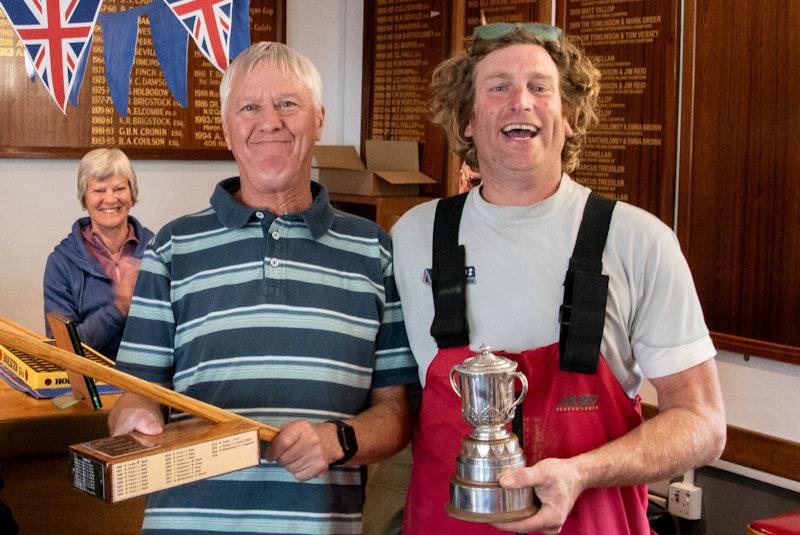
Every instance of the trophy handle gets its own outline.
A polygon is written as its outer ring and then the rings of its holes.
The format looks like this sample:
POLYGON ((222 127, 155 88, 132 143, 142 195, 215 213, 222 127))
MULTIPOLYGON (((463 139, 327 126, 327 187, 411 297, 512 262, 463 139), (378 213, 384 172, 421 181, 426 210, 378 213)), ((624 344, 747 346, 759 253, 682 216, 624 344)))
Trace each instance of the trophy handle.
POLYGON ((512 375, 520 380, 522 386, 522 390, 520 394, 511 406, 510 408, 513 408, 520 404, 526 395, 528 391, 528 383, 527 379, 523 373, 519 372, 514 372, 512 375))
MULTIPOLYGON (((460 399, 461 397, 461 393, 459 389, 455 380, 454 376, 457 371, 455 366, 453 366, 450 371, 449 377, 451 386, 453 390, 457 395, 460 399)), ((526 385, 526 391, 527 389, 527 383, 526 385)))

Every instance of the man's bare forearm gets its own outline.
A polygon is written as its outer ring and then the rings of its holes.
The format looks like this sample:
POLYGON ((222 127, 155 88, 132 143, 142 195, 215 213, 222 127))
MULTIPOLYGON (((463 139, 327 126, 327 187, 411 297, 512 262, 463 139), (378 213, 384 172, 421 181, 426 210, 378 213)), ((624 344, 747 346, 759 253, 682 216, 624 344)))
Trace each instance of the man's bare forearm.
MULTIPOLYGON (((411 417, 407 394, 405 386, 397 386, 376 389, 373 393, 372 406, 357 416, 345 422, 353 427, 358 441, 358 453, 346 464, 351 465, 364 465, 384 459, 403 449, 408 443, 411 432, 411 417)), ((335 429, 333 424, 324 424, 333 430, 335 440, 335 429)), ((342 456, 340 447, 337 455, 342 456)), ((338 448, 338 440, 335 447, 338 448)))
POLYGON ((633 485, 665 479, 690 469, 710 463, 720 456, 724 447, 726 433, 724 411, 716 375, 716 368, 712 360, 669 378, 652 380, 659 393, 659 414, 617 440, 573 459, 581 478, 583 488, 633 485))
POLYGON ((578 456, 574 460, 584 482, 583 488, 615 486, 627 486, 666 479, 690 469, 707 464, 718 458, 724 445, 724 434, 717 431, 719 427, 708 418, 684 409, 672 409, 659 414, 626 435, 594 451, 578 456))
POLYGON ((725 443, 725 428, 724 413, 714 361, 710 360, 687 370, 665 377, 651 380, 658 393, 660 414, 621 437, 592 451, 567 459, 552 458, 544 459, 531 467, 505 474, 499 479, 502 486, 509 488, 534 487, 543 505, 537 514, 522 521, 498 525, 501 529, 510 531, 558 533, 581 493, 588 488, 635 485, 661 480, 689 469, 706 464, 719 457, 725 443))

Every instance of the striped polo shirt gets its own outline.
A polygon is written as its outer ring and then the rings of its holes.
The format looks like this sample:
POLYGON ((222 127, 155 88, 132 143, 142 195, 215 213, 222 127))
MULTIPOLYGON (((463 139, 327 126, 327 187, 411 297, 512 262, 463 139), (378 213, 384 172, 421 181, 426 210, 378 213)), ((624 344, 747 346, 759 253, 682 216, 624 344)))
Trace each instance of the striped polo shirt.
MULTIPOLYGON (((371 389, 416 382, 416 366, 407 342, 399 300, 394 281, 391 245, 387 234, 372 222, 332 209, 324 186, 312 182, 313 205, 303 212, 278 215, 244 206, 233 197, 241 185, 236 177, 220 182, 212 195, 210 209, 177 219, 162 228, 144 256, 117 361, 118 369, 275 427, 300 418, 315 423, 357 415, 370 405, 371 389)), ((263 460, 259 466, 149 495, 142 533, 281 533, 304 534, 361 533, 361 476, 358 467, 334 467, 321 477, 301 484, 279 465, 263 460)))

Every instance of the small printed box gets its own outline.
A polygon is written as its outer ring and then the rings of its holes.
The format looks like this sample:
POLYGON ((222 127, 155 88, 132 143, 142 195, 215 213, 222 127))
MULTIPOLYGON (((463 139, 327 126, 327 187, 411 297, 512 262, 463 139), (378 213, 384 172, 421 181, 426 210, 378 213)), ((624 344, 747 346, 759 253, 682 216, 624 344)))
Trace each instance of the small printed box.
MULTIPOLYGON (((71 385, 67 372, 59 366, 45 361, 11 347, 0 345, 0 366, 23 382, 30 388, 38 391, 45 390, 62 390, 69 389, 71 385)), ((85 344, 81 344, 86 358, 110 367, 114 367, 114 362, 85 344)), ((120 392, 117 388, 106 384, 109 388, 104 388, 102 393, 120 392)), ((54 346, 54 340, 50 339, 42 340, 49 344, 54 346)), ((105 384, 98 381, 98 387, 105 384)))

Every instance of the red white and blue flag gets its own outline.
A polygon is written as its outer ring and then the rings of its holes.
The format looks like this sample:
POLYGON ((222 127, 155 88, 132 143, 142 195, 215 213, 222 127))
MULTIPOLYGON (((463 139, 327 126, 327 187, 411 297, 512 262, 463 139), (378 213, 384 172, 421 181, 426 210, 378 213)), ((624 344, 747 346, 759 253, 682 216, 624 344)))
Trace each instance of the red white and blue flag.
POLYGON ((230 44, 232 8, 233 0, 164 0, 173 12, 186 28, 205 57, 219 70, 225 72, 230 60, 230 44))
POLYGON ((89 53, 89 45, 102 0, 0 0, 0 4, 12 26, 25 47, 28 56, 37 74, 63 112, 65 112, 66 102, 77 80, 83 55, 89 53))

